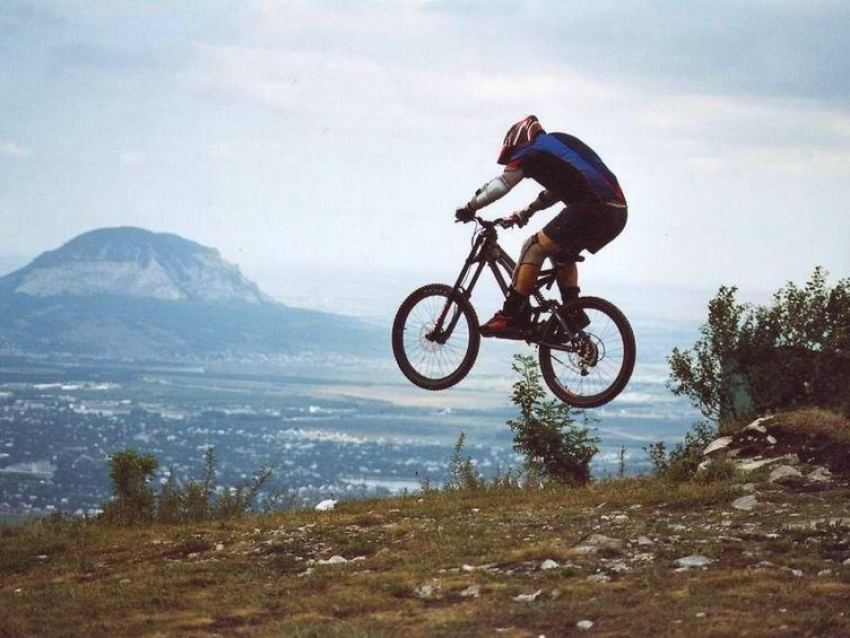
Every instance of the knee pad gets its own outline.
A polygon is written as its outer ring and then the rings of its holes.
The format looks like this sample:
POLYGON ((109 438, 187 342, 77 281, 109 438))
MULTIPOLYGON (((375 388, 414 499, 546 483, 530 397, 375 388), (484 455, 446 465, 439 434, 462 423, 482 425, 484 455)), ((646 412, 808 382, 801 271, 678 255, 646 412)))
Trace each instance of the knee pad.
POLYGON ((540 268, 543 264, 548 255, 541 247, 536 233, 526 240, 522 248, 513 279, 513 283, 516 283, 516 276, 522 264, 532 264, 540 268))

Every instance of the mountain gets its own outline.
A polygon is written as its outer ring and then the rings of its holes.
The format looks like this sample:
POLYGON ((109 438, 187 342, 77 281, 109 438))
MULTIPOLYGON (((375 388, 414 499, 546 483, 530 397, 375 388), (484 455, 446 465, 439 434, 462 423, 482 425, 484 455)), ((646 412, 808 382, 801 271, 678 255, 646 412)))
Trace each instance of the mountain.
POLYGON ((45 252, 25 267, 0 278, 0 348, 31 352, 131 358, 239 357, 263 354, 327 353, 369 355, 384 347, 385 336, 381 331, 355 319, 285 306, 273 300, 242 274, 237 266, 224 260, 218 251, 172 234, 155 233, 139 228, 102 228, 78 236, 56 250, 45 252))

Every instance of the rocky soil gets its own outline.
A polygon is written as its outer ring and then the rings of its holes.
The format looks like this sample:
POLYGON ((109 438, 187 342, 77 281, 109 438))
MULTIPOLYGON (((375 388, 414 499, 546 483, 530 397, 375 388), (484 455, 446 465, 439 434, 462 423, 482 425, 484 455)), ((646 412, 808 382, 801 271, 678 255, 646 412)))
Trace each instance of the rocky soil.
POLYGON ((736 463, 732 480, 673 484, 649 477, 606 482, 582 490, 497 488, 458 492, 431 491, 398 499, 325 504, 321 511, 289 512, 222 524, 113 530, 96 525, 9 532, 0 541, 0 635, 65 634, 316 635, 528 636, 601 635, 850 635, 850 485, 840 465, 809 430, 794 429, 797 445, 792 451, 786 422, 760 421, 707 447, 706 464, 736 463))

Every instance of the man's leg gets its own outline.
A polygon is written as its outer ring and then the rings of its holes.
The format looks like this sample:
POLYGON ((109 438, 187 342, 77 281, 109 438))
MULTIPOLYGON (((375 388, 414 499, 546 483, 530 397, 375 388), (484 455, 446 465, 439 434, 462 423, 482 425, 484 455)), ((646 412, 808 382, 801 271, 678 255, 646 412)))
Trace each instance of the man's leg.
MULTIPOLYGON (((532 292, 541 268, 542 261, 538 259, 534 259, 519 264, 512 285, 512 289, 518 293, 527 297, 532 292)), ((560 249, 559 245, 546 235, 543 231, 539 231, 536 236, 538 246, 543 255, 547 257, 557 253, 560 249)), ((577 271, 575 277, 577 281, 577 271)), ((575 270, 575 264, 572 265, 575 270)), ((525 250, 522 258, 525 254, 525 250)))
POLYGON ((557 275, 557 282, 563 301, 567 301, 578 297, 580 290, 578 283, 578 270, 576 262, 570 262, 559 265, 557 275))
POLYGON ((493 318, 481 327, 481 332, 486 336, 506 335, 511 332, 521 332, 523 317, 527 309, 528 298, 534 287, 543 262, 547 257, 557 253, 560 248, 555 242, 541 231, 529 238, 524 247, 506 299, 501 311, 496 313, 493 318))

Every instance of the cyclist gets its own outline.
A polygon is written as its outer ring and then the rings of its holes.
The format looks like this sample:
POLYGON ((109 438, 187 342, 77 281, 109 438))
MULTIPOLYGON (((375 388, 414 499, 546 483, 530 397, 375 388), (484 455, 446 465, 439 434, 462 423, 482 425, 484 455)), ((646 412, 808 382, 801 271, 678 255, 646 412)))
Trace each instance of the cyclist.
POLYGON ((465 222, 473 220, 476 211, 500 199, 525 177, 530 177, 545 188, 527 207, 512 214, 509 219, 512 225, 524 226, 535 213, 560 201, 567 206, 539 232, 533 235, 524 243, 504 306, 481 329, 482 336, 520 336, 528 316, 528 299, 545 258, 551 258, 557 269, 557 283, 564 302, 578 297, 580 291, 575 257, 584 249, 594 254, 620 234, 627 222, 627 204, 616 177, 592 149, 575 137, 562 133, 546 133, 535 116, 530 115, 511 126, 505 137, 497 162, 506 167, 503 173, 478 189, 470 202, 456 211, 456 219, 465 222))

